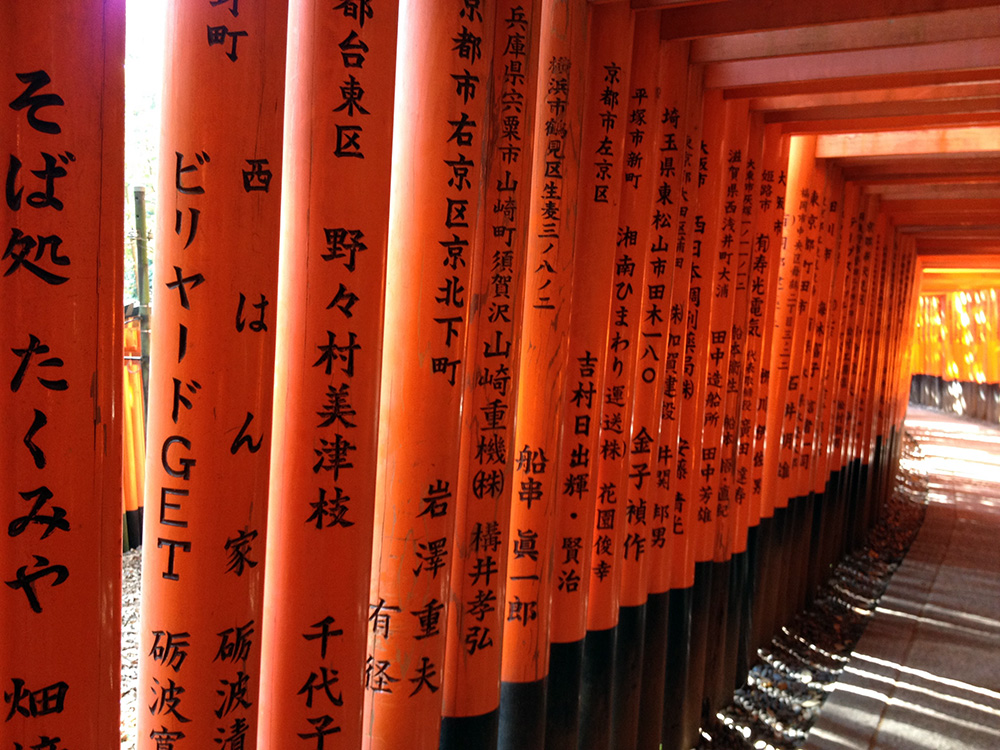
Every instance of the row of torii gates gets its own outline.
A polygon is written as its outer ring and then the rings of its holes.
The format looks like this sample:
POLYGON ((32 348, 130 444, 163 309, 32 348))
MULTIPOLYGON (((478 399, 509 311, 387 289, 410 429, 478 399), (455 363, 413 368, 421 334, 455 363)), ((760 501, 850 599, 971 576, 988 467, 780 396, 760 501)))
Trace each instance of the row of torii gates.
MULTIPOLYGON (((723 68, 695 61, 673 14, 661 4, 570 0, 273 0, 176 0, 169 3, 154 282, 139 689, 139 748, 527 748, 690 747, 702 716, 730 694, 752 655, 841 554, 863 541, 891 481, 909 385, 907 347, 917 300, 917 236, 901 230, 879 196, 836 164, 856 146, 847 135, 800 134, 724 93, 723 68)), ((124 6, 121 0, 5 2, 0 135, 9 155, 3 216, 2 439, 5 540, 0 549, 0 743, 3 747, 78 750, 117 745, 119 704, 124 6)), ((750 12, 743 1, 704 7, 739 18, 750 12)), ((893 14, 939 9, 896 2, 893 14)))

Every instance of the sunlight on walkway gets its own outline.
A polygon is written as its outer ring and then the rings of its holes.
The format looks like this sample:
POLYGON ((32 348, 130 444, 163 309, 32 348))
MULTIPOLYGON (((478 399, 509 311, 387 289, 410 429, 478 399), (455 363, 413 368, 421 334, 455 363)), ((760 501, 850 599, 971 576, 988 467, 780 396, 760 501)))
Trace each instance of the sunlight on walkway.
POLYGON ((917 468, 928 475, 929 502, 925 523, 902 565, 898 568, 847 668, 824 705, 805 746, 808 750, 994 750, 1000 746, 1000 489, 1000 429, 952 418, 932 411, 911 407, 905 427, 919 442, 923 456, 917 468))

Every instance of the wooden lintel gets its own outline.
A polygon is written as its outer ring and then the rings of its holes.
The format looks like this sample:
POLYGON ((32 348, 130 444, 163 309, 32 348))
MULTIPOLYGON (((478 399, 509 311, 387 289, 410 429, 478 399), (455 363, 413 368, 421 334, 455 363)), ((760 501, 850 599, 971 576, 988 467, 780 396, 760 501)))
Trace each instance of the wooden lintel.
POLYGON ((703 63, 769 57, 933 43, 1000 35, 1000 15, 995 7, 978 7, 894 18, 890 24, 883 19, 830 24, 701 38, 692 42, 691 62, 703 63))
POLYGON ((871 156, 959 153, 991 153, 1000 152, 1000 125, 914 130, 905 130, 818 136, 817 141, 817 158, 833 158, 871 156))
POLYGON ((796 81, 774 82, 756 85, 726 88, 723 93, 725 99, 754 98, 795 95, 808 95, 860 91, 883 90, 888 89, 1000 80, 1000 63, 988 68, 902 73, 889 72, 879 75, 844 78, 824 78, 796 81))
POLYGON ((1000 175, 1000 155, 987 153, 977 154, 924 154, 913 156, 876 155, 872 156, 838 158, 837 163, 843 171, 845 179, 859 181, 868 179, 886 181, 914 180, 921 181, 975 180, 979 179, 991 181, 1000 175))
POLYGON ((991 97, 1000 97, 1000 79, 995 80, 922 86, 874 89, 763 97, 750 99, 751 109, 761 111, 802 110, 812 108, 875 104, 970 100, 991 97))
POLYGON ((974 251, 966 253, 957 252, 960 242, 954 242, 948 252, 939 254, 930 251, 931 244, 922 238, 917 238, 917 246, 922 249, 920 262, 924 270, 933 271, 943 269, 958 269, 974 267, 1000 269, 1000 235, 992 241, 997 252, 978 252, 974 251))
POLYGON ((734 88, 827 79, 874 77, 912 73, 928 73, 953 70, 969 70, 997 67, 999 37, 982 38, 903 47, 845 51, 712 63, 706 65, 705 84, 708 88, 734 88))
POLYGON ((732 0, 728 2, 676 8, 663 0, 631 0, 634 10, 657 8, 665 9, 660 36, 665 39, 692 39, 720 35, 879 19, 889 19, 950 10, 995 6, 991 0, 882 0, 875 2, 868 0, 838 0, 834 2, 805 2, 801 0, 732 0))
POLYGON ((994 183, 972 184, 897 184, 873 183, 862 185, 863 191, 867 194, 879 194, 884 200, 895 201, 917 201, 948 200, 967 201, 990 200, 1000 206, 1000 175, 994 183))
POLYGON ((896 101, 835 106, 810 107, 793 110, 765 111, 765 123, 782 123, 828 121, 862 121, 880 118, 905 117, 928 117, 954 115, 972 115, 969 120, 981 120, 980 115, 1000 113, 1000 96, 966 99, 957 99, 922 101, 896 101))
POLYGON ((867 119, 796 121, 781 124, 782 131, 789 134, 811 134, 816 135, 829 134, 868 133, 889 130, 908 130, 919 131, 952 127, 988 126, 1000 123, 1000 112, 990 112, 884 117, 872 117, 867 119))

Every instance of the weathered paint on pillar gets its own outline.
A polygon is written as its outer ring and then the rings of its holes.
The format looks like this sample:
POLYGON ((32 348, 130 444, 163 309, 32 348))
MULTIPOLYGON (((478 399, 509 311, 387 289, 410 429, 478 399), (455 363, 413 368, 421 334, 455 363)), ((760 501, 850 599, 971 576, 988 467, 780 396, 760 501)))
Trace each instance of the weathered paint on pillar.
POLYGON ((0 394, 3 518, 4 540, 0 548, 0 686, 4 716, 0 733, 5 747, 113 747, 118 745, 119 667, 121 545, 122 269, 124 74, 124 3, 91 1, 69 4, 55 2, 5 3, 0 11, 4 42, 0 57, 0 142, 5 153, 5 200, 0 205, 0 297, 5 302, 0 338, 3 384, 0 394))
POLYGON ((288 58, 280 274, 278 297, 275 392, 264 609, 258 747, 278 749, 291 747, 358 748, 361 742, 367 633, 383 621, 363 606, 368 600, 377 457, 377 437, 394 98, 397 3, 358 5, 292 0, 288 13, 292 51, 288 58))
POLYGON ((474 742, 496 745, 504 608, 494 604, 505 597, 506 550, 513 544, 522 556, 535 557, 539 554, 537 536, 508 537, 513 467, 519 455, 513 442, 519 354, 518 339, 521 326, 529 203, 532 191, 533 132, 538 71, 538 42, 541 2, 501 0, 497 1, 490 109, 485 120, 498 130, 491 139, 486 164, 484 252, 470 299, 470 330, 462 425, 463 444, 456 505, 456 534, 448 622, 442 746, 460 748, 474 742))
POLYGON ((161 170, 153 317, 143 564, 143 595, 140 627, 139 748, 151 748, 168 741, 180 748, 221 742, 255 744, 270 438, 279 228, 286 3, 240 7, 183 0, 169 4, 166 48, 172 54, 164 85, 161 170))
POLYGON ((481 258, 481 219, 493 37, 494 3, 411 1, 400 4, 393 158, 393 172, 387 278, 377 502, 381 504, 375 533, 381 538, 374 554, 377 575, 369 617, 379 621, 364 672, 373 710, 366 722, 366 746, 376 749, 401 747, 438 748, 442 707, 449 580, 454 547, 455 507, 459 467, 461 410, 465 379, 471 273, 481 258))

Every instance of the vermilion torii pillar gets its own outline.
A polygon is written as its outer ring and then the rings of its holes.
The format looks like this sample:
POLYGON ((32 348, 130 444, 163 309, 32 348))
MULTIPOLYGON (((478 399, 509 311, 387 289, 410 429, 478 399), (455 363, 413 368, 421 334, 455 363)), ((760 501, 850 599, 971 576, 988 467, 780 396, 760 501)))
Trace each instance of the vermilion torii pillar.
POLYGON ((514 421, 518 384, 525 259, 532 182, 533 132, 537 91, 540 0, 500 0, 496 4, 495 40, 489 108, 485 120, 497 127, 486 153, 483 252, 467 296, 470 308, 459 481, 455 496, 456 540, 451 580, 452 605, 448 612, 446 665, 441 750, 462 750, 469 747, 496 747, 498 733, 505 608, 482 605, 504 600, 507 552, 513 544, 523 558, 538 556, 537 535, 529 534, 512 539, 508 533, 514 465, 531 461, 514 443, 514 421))
MULTIPOLYGON (((171 56, 164 84, 159 210, 155 270, 143 562, 143 594, 140 627, 139 748, 255 745, 271 417, 282 146, 282 114, 287 3, 208 3, 197 0, 175 0, 167 5, 167 48, 171 56)), ((342 368, 354 351, 331 342, 316 358, 342 368)), ((332 443, 318 456, 322 467, 343 459, 332 443)))
POLYGON ((296 52, 288 58, 282 231, 273 435, 263 625, 259 749, 283 750, 290 747, 357 748, 361 745, 366 651, 370 612, 367 607, 374 518, 378 420, 394 98, 397 3, 356 4, 293 0, 289 9, 289 35, 296 52))
POLYGON ((366 719, 366 744, 376 750, 404 747, 424 749, 439 747, 445 665, 447 608, 450 597, 459 466, 461 412, 467 363, 466 348, 474 263, 481 262, 484 158, 488 152, 488 112, 495 9, 494 2, 409 0, 400 4, 398 54, 405 63, 397 80, 393 153, 394 165, 388 259, 377 500, 375 568, 370 605, 372 647, 364 669, 372 713, 366 719))
MULTIPOLYGON (((625 503, 619 507, 621 530, 618 536, 619 576, 613 583, 617 625, 612 706, 612 733, 621 749, 635 748, 639 730, 645 643, 648 564, 654 548, 666 548, 666 525, 653 519, 653 510, 657 505, 656 460, 663 353, 672 267, 671 242, 663 240, 663 210, 667 203, 660 186, 669 183, 669 171, 661 168, 662 133, 670 126, 664 110, 667 57, 661 53, 658 14, 643 13, 636 17, 630 71, 625 156, 613 278, 612 305, 609 329, 617 334, 617 348, 609 347, 604 391, 614 403, 607 406, 622 415, 622 433, 601 441, 598 462, 598 484, 603 476, 615 482, 625 503)), ((659 689, 657 705, 663 700, 659 689)))
MULTIPOLYGON (((580 748, 598 747, 610 730, 608 679, 613 661, 612 582, 611 576, 616 534, 613 504, 620 490, 609 480, 610 494, 601 495, 597 483, 597 456, 605 405, 604 384, 609 351, 609 314, 612 298, 615 246, 624 156, 624 143, 634 18, 628 3, 618 2, 590 7, 589 58, 586 66, 573 276, 573 305, 566 328, 571 372, 562 414, 562 441, 558 459, 555 534, 558 546, 579 544, 585 560, 589 555, 590 567, 583 570, 579 588, 565 578, 566 568, 560 569, 560 579, 552 593, 553 620, 552 643, 584 642, 580 694, 580 748), (601 526, 600 554, 594 535, 595 526, 601 526), (594 584, 602 577, 605 585, 603 592, 595 592, 594 584), (595 641, 588 634, 596 627, 602 630, 595 641)), ((552 692, 573 687, 554 684, 552 692)))
POLYGON ((3 540, 0 551, 0 688, 3 698, 0 734, 4 747, 108 748, 118 745, 120 623, 122 336, 122 257, 124 78, 124 3, 92 0, 69 4, 47 0, 31 3, 4 3, 0 10, 4 41, 0 54, 0 145, 4 152, 5 200, 0 203, 0 295, 5 305, 0 331, 0 413, 4 427, 0 448, 3 540))
MULTIPOLYGON (((671 555, 674 543, 673 493, 677 490, 674 470, 677 430, 669 428, 677 419, 676 400, 680 361, 680 342, 671 348, 672 329, 680 325, 674 315, 686 298, 690 276, 689 263, 680 243, 682 157, 685 127, 683 121, 687 90, 688 43, 684 42, 661 43, 658 106, 655 116, 659 121, 656 146, 655 201, 651 217, 650 251, 647 255, 643 283, 643 315, 636 364, 636 393, 632 425, 633 437, 644 430, 654 437, 653 488, 647 497, 646 520, 649 527, 648 559, 646 563, 647 596, 639 728, 636 739, 639 748, 656 747, 662 741, 669 637, 677 636, 671 623, 671 555), (658 360, 658 366, 651 370, 651 360, 658 360)), ((623 571, 622 606, 629 606, 628 582, 623 571)))
MULTIPOLYGON (((576 227, 571 209, 576 203, 579 147, 581 135, 587 6, 582 0, 542 0, 539 29, 539 77, 533 143, 522 322, 520 341, 517 408, 512 449, 517 457, 512 471, 510 526, 535 532, 537 556, 529 555, 519 542, 516 555, 512 542, 507 544, 508 578, 504 600, 494 605, 504 614, 498 747, 511 750, 545 742, 546 733, 560 722, 554 736, 563 737, 575 730, 576 710, 550 711, 546 722, 546 677, 549 673, 549 631, 552 576, 549 562, 556 491, 556 459, 559 447, 559 416, 567 373, 567 351, 562 321, 569 315, 572 287, 572 265, 576 227)), ((582 569, 578 554, 574 572, 578 580, 582 569)), ((562 660, 553 656, 553 667, 560 668, 562 660)))

